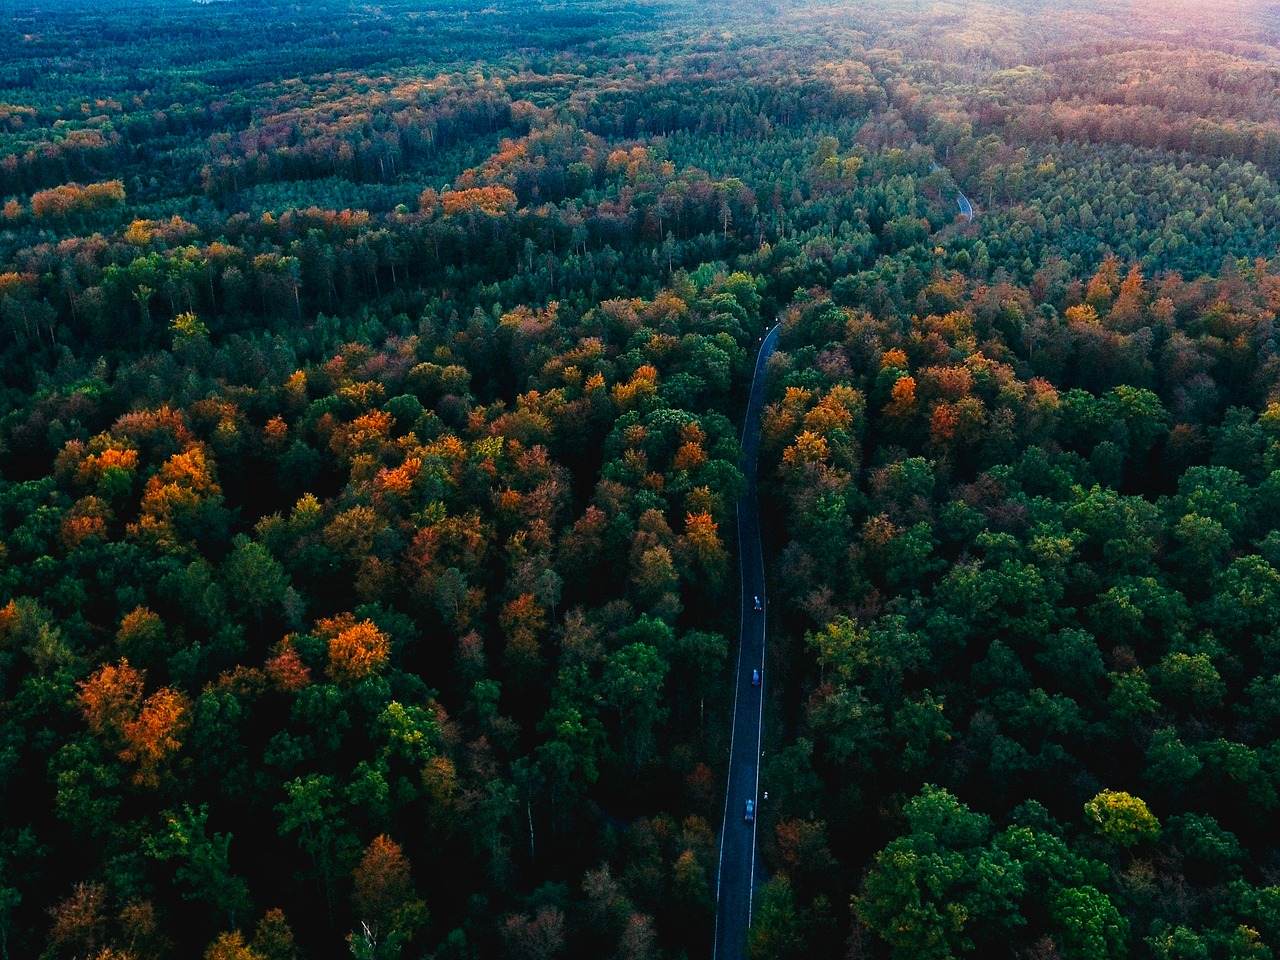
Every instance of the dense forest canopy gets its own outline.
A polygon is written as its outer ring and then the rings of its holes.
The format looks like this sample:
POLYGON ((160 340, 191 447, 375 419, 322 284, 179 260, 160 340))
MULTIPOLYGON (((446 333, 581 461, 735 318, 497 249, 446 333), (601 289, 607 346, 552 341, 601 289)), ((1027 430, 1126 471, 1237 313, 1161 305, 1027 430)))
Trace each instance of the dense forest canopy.
POLYGON ((710 956, 738 624, 739 429, 761 334, 782 322, 767 374, 759 475, 771 601, 752 959, 1274 960, 1280 942, 1280 7, 1260 0, 791 2, 344 0, 61 0, 5 4, 0 24, 0 957, 98 960, 695 959, 710 956))

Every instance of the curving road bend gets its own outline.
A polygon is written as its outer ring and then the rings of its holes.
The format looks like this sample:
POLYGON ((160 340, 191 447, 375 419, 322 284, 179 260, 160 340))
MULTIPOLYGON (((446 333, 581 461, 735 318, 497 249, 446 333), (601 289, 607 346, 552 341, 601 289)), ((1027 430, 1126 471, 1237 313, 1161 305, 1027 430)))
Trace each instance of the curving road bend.
MULTIPOLYGON (((956 200, 960 213, 965 217, 967 222, 972 222, 976 216, 976 210, 969 199, 954 181, 953 177, 953 185, 955 185, 957 195, 956 200)), ((936 172, 944 169, 941 165, 936 162, 932 164, 932 170, 936 172)))
POLYGON ((766 595, 756 478, 761 416, 766 382, 765 367, 776 346, 781 324, 775 324, 763 339, 758 352, 742 434, 740 467, 746 484, 736 509, 741 589, 740 638, 737 663, 729 766, 716 887, 716 920, 713 960, 742 960, 746 957, 747 933, 751 922, 755 879, 756 819, 749 823, 743 820, 747 799, 759 807, 759 772, 763 728, 765 627, 765 610, 754 610, 754 597, 758 596, 765 607, 766 595), (761 686, 751 685, 753 668, 761 671, 761 686))

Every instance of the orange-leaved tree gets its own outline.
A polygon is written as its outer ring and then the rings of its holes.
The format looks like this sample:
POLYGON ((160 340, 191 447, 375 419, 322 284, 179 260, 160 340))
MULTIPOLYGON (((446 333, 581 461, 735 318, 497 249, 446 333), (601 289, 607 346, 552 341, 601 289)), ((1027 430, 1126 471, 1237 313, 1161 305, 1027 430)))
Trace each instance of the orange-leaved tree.
POLYGON ((397 947, 427 920, 427 911, 422 901, 415 897, 410 875, 410 864, 400 845, 383 833, 371 841, 353 872, 354 885, 352 899, 359 928, 351 934, 352 945, 368 947, 368 955, 389 956, 398 955, 397 947), (377 953, 380 944, 384 952, 377 953))
POLYGON ((351 613, 317 622, 317 634, 328 639, 328 659, 327 672, 330 678, 339 683, 355 682, 373 674, 387 662, 390 652, 390 641, 386 634, 368 619, 357 622, 351 613))

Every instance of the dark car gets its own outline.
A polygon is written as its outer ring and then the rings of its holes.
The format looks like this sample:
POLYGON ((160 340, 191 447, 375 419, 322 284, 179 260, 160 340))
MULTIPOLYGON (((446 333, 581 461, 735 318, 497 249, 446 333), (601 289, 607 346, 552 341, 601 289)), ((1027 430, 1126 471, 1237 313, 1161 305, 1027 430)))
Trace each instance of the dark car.
POLYGON ((753 595, 753 610, 758 612, 763 610, 762 600, 759 595, 753 595))
POLYGON ((754 800, 748 799, 745 805, 744 821, 750 823, 754 821, 755 804, 754 800))
POLYGON ((760 669, 757 668, 752 670, 751 682, 753 687, 760 687, 761 685, 762 678, 760 669))

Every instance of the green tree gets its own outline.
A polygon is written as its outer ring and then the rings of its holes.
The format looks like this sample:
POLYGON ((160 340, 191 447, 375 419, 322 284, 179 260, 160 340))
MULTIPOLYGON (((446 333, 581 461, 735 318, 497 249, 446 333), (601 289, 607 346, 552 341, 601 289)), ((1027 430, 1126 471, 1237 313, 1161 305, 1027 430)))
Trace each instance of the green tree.
POLYGON ((290 586, 289 578, 283 567, 262 544, 239 534, 233 539, 231 552, 223 563, 222 578, 227 586, 227 597, 230 604, 237 612, 259 622, 270 616, 279 617, 285 612, 284 601, 290 586))
POLYGON ((248 883, 231 871, 229 860, 231 834, 207 834, 208 807, 202 804, 198 809, 185 803, 179 811, 165 811, 162 831, 143 840, 146 852, 157 860, 177 862, 175 878, 185 889, 183 895, 185 899, 208 905, 224 916, 228 925, 234 928, 237 924, 237 917, 244 917, 251 905, 248 883))
POLYGON ((1128 925, 1109 898, 1093 886, 1063 887, 1051 898, 1050 917, 1065 958, 1069 960, 1106 960, 1125 957, 1128 925))
POLYGON ((277 805, 278 831, 282 837, 295 836, 299 846, 312 863, 313 873, 325 902, 329 918, 332 923, 338 877, 354 857, 359 844, 346 828, 335 779, 330 775, 310 774, 285 783, 286 799, 277 805))
POLYGON ((783 875, 770 880, 759 892, 749 934, 748 955, 752 960, 788 960, 804 956, 806 947, 805 924, 796 903, 790 881, 783 875))
POLYGON ((638 769, 650 760, 656 743, 656 730, 667 712, 663 706, 663 685, 667 670, 667 663, 657 649, 645 643, 635 642, 621 648, 609 656, 605 663, 601 680, 601 689, 606 701, 618 712, 625 755, 632 767, 638 769))
POLYGON ((1085 815, 1103 837, 1115 845, 1126 848, 1154 840, 1160 835, 1160 824, 1143 800, 1124 791, 1102 790, 1084 805, 1085 815))
POLYGON ((989 819, 968 809, 946 790, 928 784, 903 810, 911 832, 892 841, 876 855, 860 895, 854 898, 853 907, 861 921, 890 945, 893 957, 941 960, 973 951, 980 944, 995 943, 1025 921, 1017 909, 1026 888, 1022 866, 1003 849, 987 844, 992 830, 989 819))

